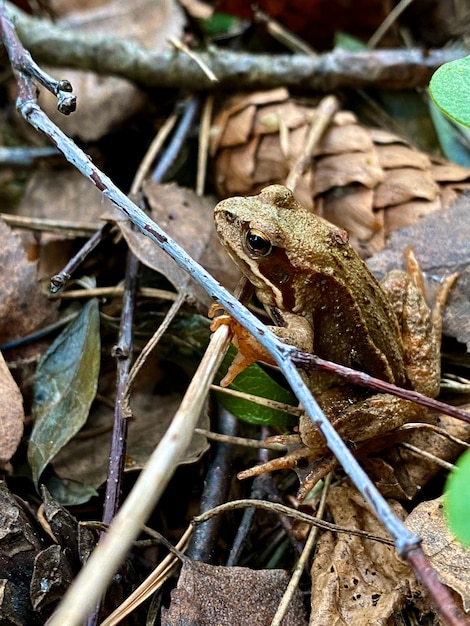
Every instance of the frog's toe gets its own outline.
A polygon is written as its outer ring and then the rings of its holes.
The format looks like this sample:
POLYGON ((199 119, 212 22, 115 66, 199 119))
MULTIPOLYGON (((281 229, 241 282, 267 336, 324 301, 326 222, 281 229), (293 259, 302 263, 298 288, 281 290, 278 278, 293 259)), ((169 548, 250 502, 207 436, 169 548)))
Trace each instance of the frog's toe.
POLYGON ((311 455, 311 451, 308 447, 301 445, 301 446, 281 457, 276 458, 264 463, 242 471, 237 474, 238 479, 244 479, 253 477, 276 470, 287 469, 292 469, 299 465, 303 465, 308 464, 311 455))
POLYGON ((297 499, 302 503, 308 495, 317 484, 321 480, 328 474, 336 468, 338 461, 332 454, 326 454, 326 455, 310 464, 308 468, 301 469, 299 468, 294 468, 300 480, 300 486, 297 495, 297 499))

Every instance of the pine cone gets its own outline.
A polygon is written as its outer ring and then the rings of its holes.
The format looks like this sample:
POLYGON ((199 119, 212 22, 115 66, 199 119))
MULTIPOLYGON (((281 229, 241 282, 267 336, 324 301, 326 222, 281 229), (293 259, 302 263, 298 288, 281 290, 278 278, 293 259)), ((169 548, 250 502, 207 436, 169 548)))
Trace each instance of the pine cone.
MULTIPOLYGON (((306 207, 348 231, 351 242, 363 257, 367 258, 382 248, 387 238, 393 231, 416 222, 425 215, 450 205, 460 190, 470 187, 470 170, 445 160, 436 158, 419 150, 406 140, 390 132, 362 126, 351 111, 339 111, 334 116, 320 143, 314 149, 310 165, 296 185, 295 194, 306 207)), ((304 147, 316 109, 293 101, 285 88, 266 92, 238 95, 228 101, 213 122, 211 149, 215 188, 220 197, 257 194, 267 184, 284 183, 291 167, 304 147)))

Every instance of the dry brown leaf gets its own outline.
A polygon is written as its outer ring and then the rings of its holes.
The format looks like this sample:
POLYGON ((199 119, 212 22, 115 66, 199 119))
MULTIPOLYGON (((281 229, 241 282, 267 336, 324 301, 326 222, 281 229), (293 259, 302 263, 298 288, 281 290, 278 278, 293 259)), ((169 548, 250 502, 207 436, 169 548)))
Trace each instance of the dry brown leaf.
POLYGON ((470 440, 470 425, 466 423, 445 415, 439 415, 429 410, 426 415, 426 421, 431 427, 422 424, 417 428, 410 428, 406 425, 391 434, 392 447, 382 450, 379 457, 362 459, 362 464, 365 470, 374 481, 384 496, 404 500, 411 500, 420 493, 425 485, 442 469, 436 460, 420 454, 420 450, 446 462, 454 462, 457 457, 463 450, 463 446, 452 441, 449 436, 465 441, 470 440), (418 450, 411 450, 402 444, 410 445, 418 450))
MULTIPOLYGON (((248 568, 216 566, 185 560, 177 588, 171 592, 171 603, 168 610, 162 608, 162 623, 171 626, 183 623, 187 626, 231 626, 249 624, 253 626, 269 626, 275 613, 289 580, 289 574, 282 570, 253 570, 248 568)), ((282 622, 282 626, 307 626, 301 593, 296 591, 282 622)))
MULTIPOLYGON (((215 233, 212 216, 215 200, 208 197, 199 197, 192 190, 183 188, 175 184, 160 185, 151 180, 144 183, 144 191, 148 204, 151 208, 150 215, 168 235, 176 240, 192 258, 199 262, 228 288, 234 288, 239 275, 228 258, 215 233)), ((206 292, 190 278, 188 274, 181 268, 151 240, 132 228, 122 215, 116 212, 103 217, 117 222, 131 250, 143 264, 164 275, 172 283, 176 290, 183 292, 205 307, 212 302, 206 292)))
MULTIPOLYGON (((19 206, 16 212, 20 215, 31 217, 73 221, 98 226, 100 225, 100 216, 103 210, 103 196, 99 190, 73 167, 36 171, 31 175, 19 206)), ((41 243, 38 247, 38 275, 40 279, 47 280, 63 268, 75 251, 74 244, 75 233, 69 234, 65 232, 61 233, 43 233, 34 236, 36 243, 41 243)))
POLYGON ((418 223, 396 232, 390 238, 385 248, 367 261, 368 265, 372 272, 380 278, 392 269, 404 266, 403 250, 409 245, 413 248, 421 267, 429 277, 439 277, 457 271, 461 274, 452 289, 444 311, 443 333, 454 338, 470 347, 470 264, 468 252, 468 243, 470 239, 470 195, 464 194, 449 208, 435 212, 425 217, 418 223))
MULTIPOLYGON (((147 100, 145 94, 129 81, 115 77, 102 77, 90 72, 61 68, 58 77, 68 79, 72 84, 77 100, 77 111, 72 115, 66 117, 57 112, 57 103, 55 98, 44 90, 41 94, 41 105, 52 120, 67 134, 88 142, 97 140, 137 114, 147 100)), ((168 38, 173 37, 178 38, 182 35, 185 21, 184 14, 178 3, 172 0, 138 0, 130 3, 125 0, 114 0, 104 3, 100 1, 95 3, 95 8, 88 6, 84 10, 68 8, 67 14, 58 19, 56 24, 64 28, 90 34, 111 36, 136 41, 152 50, 162 50, 169 47, 168 38)), ((48 68, 52 75, 58 75, 58 68, 48 68)))
MULTIPOLYGON (((364 626, 387 623, 387 619, 403 608, 416 591, 420 589, 409 567, 398 558, 393 547, 371 540, 342 533, 334 534, 327 532, 320 537, 311 569, 312 583, 311 599, 312 609, 310 626, 364 626)), ((368 508, 363 498, 351 485, 348 480, 332 487, 328 496, 328 507, 335 523, 348 528, 364 530, 374 535, 384 536, 383 528, 368 508)), ((396 502, 390 501, 390 505, 397 516, 403 519, 406 511, 396 502)))
MULTIPOLYGON (((85 427, 53 460, 53 467, 58 476, 75 480, 98 489, 105 482, 108 470, 109 452, 111 443, 110 438, 113 422, 112 411, 104 407, 100 410, 93 410, 85 427)), ((156 396, 149 393, 133 393, 131 403, 134 418, 129 422, 126 456, 126 471, 136 471, 142 469, 165 433, 181 401, 181 397, 175 394, 164 396, 156 396)), ((180 463, 184 464, 196 462, 208 448, 207 440, 203 435, 194 434, 191 444, 180 463)), ((203 413, 198 424, 199 428, 209 429, 208 414, 203 413)))
POLYGON ((1 353, 0 354, 0 467, 5 465, 11 458, 16 451, 19 444, 23 433, 24 419, 23 400, 22 395, 7 366, 1 353))
POLYGON ((445 522, 442 501, 442 497, 434 500, 420 503, 406 519, 405 524, 411 531, 422 538, 422 547, 442 581, 457 592, 461 597, 465 611, 470 611, 470 550, 464 547, 451 535, 445 522))
MULTIPOLYGON (((0 278, 1 282, 0 297, 0 342, 2 343, 22 337, 56 320, 57 304, 49 301, 42 291, 37 279, 37 263, 29 262, 20 239, 4 222, 0 220, 0 278)), ((23 356, 29 352, 29 348, 21 348, 23 356)))

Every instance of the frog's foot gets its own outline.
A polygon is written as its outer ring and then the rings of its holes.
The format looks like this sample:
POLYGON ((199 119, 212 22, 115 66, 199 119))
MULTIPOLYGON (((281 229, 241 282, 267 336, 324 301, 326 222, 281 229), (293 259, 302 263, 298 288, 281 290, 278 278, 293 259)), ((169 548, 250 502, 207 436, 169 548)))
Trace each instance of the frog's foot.
POLYGON ((328 453, 321 458, 315 461, 312 469, 307 472, 300 470, 296 470, 300 481, 300 486, 297 494, 297 498, 301 503, 303 501, 317 484, 317 483, 334 470, 339 463, 332 453, 328 453))
POLYGON ((327 452, 324 456, 318 458, 318 452, 302 444, 299 435, 281 436, 269 437, 266 441, 270 443, 283 443, 292 449, 283 456, 245 470, 238 473, 237 478, 244 479, 253 477, 276 470, 291 469, 297 473, 300 483, 300 487, 297 494, 298 501, 303 501, 312 488, 337 465, 337 460, 332 454, 327 452))
POLYGON ((221 306, 217 304, 212 306, 209 312, 209 317, 213 319, 210 328, 213 333, 221 326, 229 326, 232 336, 232 341, 237 349, 237 354, 224 377, 220 382, 221 387, 226 387, 231 384, 238 374, 242 372, 250 365, 258 361, 262 361, 272 365, 277 365, 271 356, 259 342, 236 320, 225 312, 221 306), (222 310, 223 314, 217 314, 222 310))
POLYGON ((268 438, 265 442, 270 443, 282 443, 294 448, 287 452, 284 456, 273 459, 267 462, 242 471, 237 474, 238 479, 244 479, 253 477, 276 470, 287 469, 292 469, 300 465, 305 465, 312 460, 312 450, 302 444, 299 435, 292 435, 286 436, 282 435, 268 438))
POLYGON ((244 479, 253 477, 276 470, 287 469, 293 469, 297 474, 300 481, 300 485, 297 495, 298 500, 302 502, 319 481, 323 478, 337 466, 337 461, 334 455, 328 453, 324 456, 312 462, 312 451, 307 446, 302 446, 283 456, 240 472, 236 475, 240 479, 244 479))

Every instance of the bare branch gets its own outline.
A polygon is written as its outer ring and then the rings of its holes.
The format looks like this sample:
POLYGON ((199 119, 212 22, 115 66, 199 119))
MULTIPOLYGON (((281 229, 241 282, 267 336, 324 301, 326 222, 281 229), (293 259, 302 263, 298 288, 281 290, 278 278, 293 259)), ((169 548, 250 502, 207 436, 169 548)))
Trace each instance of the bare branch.
POLYGON ((364 87, 372 85, 377 88, 404 89, 427 85, 433 72, 444 63, 467 56, 468 50, 379 50, 355 53, 340 50, 316 56, 304 55, 275 55, 239 53, 217 48, 198 53, 198 59, 216 75, 219 82, 215 84, 192 59, 176 50, 153 52, 133 42, 107 36, 88 35, 59 26, 43 19, 31 18, 6 1, 7 10, 14 23, 21 41, 38 62, 58 66, 91 70, 101 74, 116 75, 150 87, 180 88, 195 91, 221 89, 268 89, 281 86, 313 91, 330 92, 342 87, 364 87))

